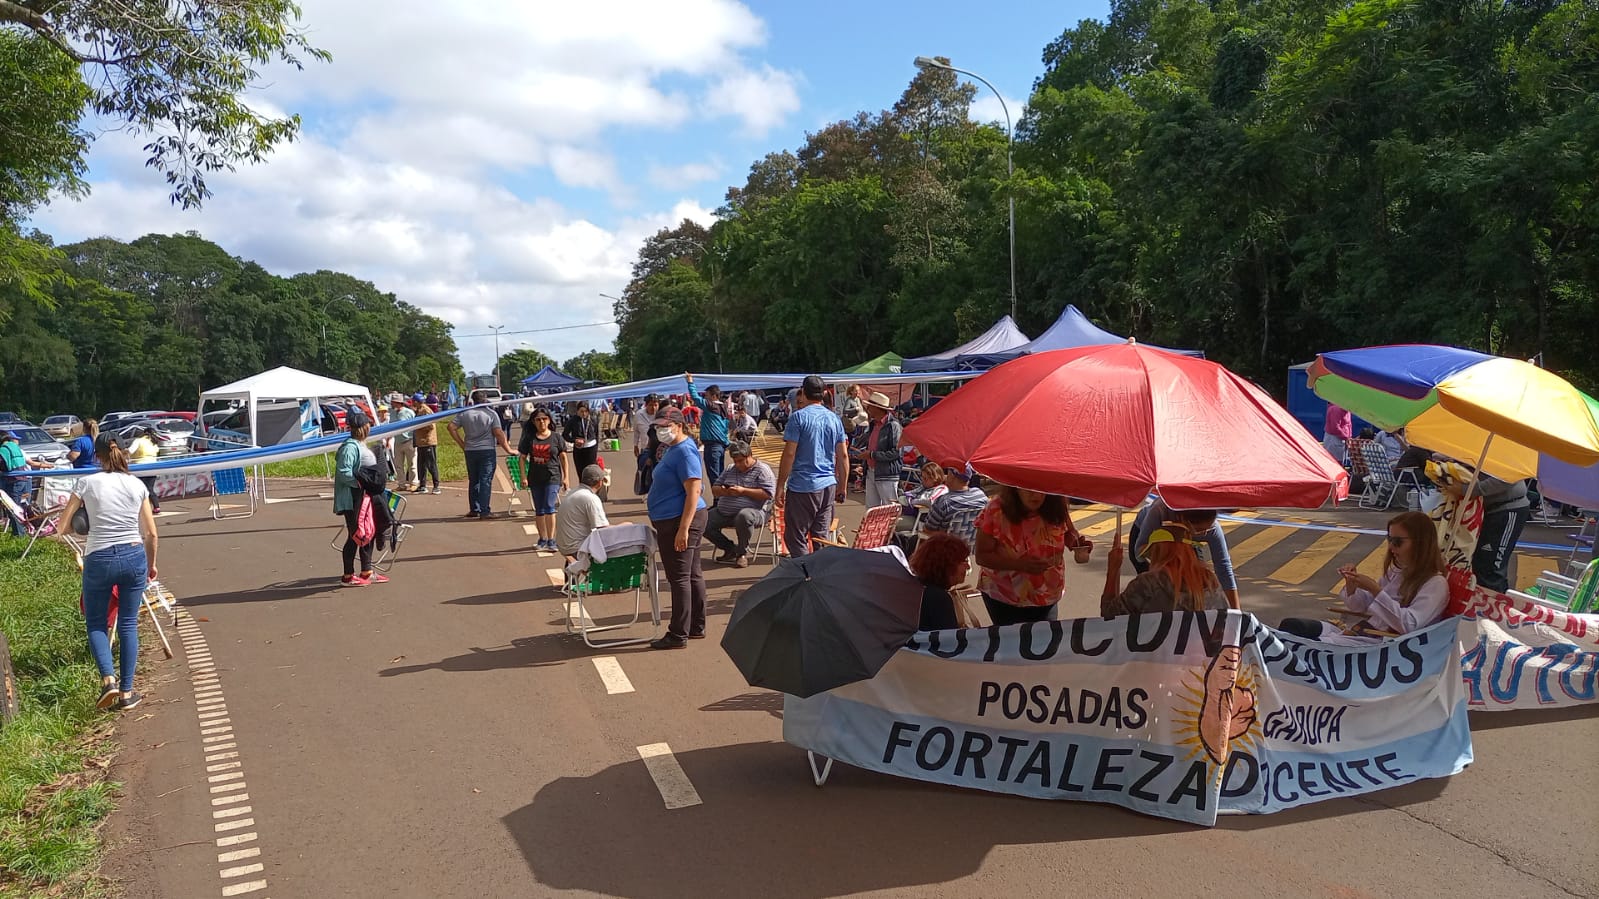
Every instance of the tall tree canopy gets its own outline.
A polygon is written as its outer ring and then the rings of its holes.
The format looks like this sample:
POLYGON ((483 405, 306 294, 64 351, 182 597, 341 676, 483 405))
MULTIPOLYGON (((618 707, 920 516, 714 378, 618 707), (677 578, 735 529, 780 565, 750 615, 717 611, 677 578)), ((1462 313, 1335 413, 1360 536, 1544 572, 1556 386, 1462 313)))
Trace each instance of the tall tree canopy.
MULTIPOLYGON (((30 293, 16 283, 0 285, 0 309, 10 309, 8 351, 0 362, 0 389, 9 412, 97 414, 112 408, 191 408, 199 391, 282 364, 317 371, 379 389, 410 391, 448 382, 460 373, 450 326, 366 282, 342 273, 324 271, 281 278, 193 233, 181 235, 149 235, 127 243, 104 237, 64 246, 52 255, 33 257, 33 264, 52 268, 37 279, 45 287, 30 293)), ((34 246, 48 239, 36 234, 23 242, 34 246)))
POLYGON ((1592 389, 1599 381, 1591 337, 1599 332, 1599 7, 1585 0, 1453 4, 1419 0, 1302 0, 1246 4, 1227 0, 1113 0, 1107 18, 1073 24, 1042 51, 1042 69, 1017 132, 1015 177, 1005 179, 1003 131, 966 120, 972 93, 945 70, 922 70, 889 109, 840 121, 813 132, 795 152, 771 152, 755 163, 703 237, 676 228, 647 242, 619 310, 618 353, 646 377, 695 367, 834 370, 889 349, 908 355, 941 350, 977 334, 1008 310, 1005 200, 1015 194, 1019 324, 1036 334, 1074 303, 1106 327, 1159 343, 1194 346, 1267 384, 1281 385, 1285 367, 1329 348, 1402 341, 1448 342, 1519 356, 1534 356, 1592 389))

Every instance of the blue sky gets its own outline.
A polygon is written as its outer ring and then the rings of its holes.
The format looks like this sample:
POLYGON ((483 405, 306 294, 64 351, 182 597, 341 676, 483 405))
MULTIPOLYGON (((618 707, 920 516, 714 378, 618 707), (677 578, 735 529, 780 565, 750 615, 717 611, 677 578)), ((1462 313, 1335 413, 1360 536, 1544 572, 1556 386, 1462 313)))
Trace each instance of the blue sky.
MULTIPOLYGON (((860 111, 875 112, 892 105, 914 74, 913 57, 943 55, 994 82, 1019 117, 1047 43, 1081 18, 1104 16, 1102 4, 1022 2, 984 9, 974 4, 737 3, 732 0, 617 0, 594 4, 507 4, 500 0, 456 0, 445 17, 430 0, 392 0, 382 6, 383 28, 372 28, 375 6, 355 0, 305 0, 303 20, 315 43, 334 52, 334 63, 302 72, 274 71, 253 101, 266 110, 293 110, 305 119, 303 137, 266 163, 211 179, 216 196, 201 213, 172 209, 160 178, 143 167, 139 135, 104 134, 90 155, 92 194, 82 201, 59 200, 35 216, 35 224, 64 241, 107 235, 129 240, 149 231, 196 231, 282 275, 327 268, 354 273, 455 324, 465 367, 485 371, 493 365, 493 339, 468 337, 498 323, 520 330, 608 320, 610 303, 597 294, 619 292, 642 237, 687 215, 707 222, 730 184, 741 184, 751 162, 774 150, 798 148, 807 132, 860 111)), ((501 350, 528 343, 562 361, 590 348, 608 349, 616 329, 609 326, 502 338, 501 350)), ((973 117, 999 119, 998 104, 981 87, 973 117)))

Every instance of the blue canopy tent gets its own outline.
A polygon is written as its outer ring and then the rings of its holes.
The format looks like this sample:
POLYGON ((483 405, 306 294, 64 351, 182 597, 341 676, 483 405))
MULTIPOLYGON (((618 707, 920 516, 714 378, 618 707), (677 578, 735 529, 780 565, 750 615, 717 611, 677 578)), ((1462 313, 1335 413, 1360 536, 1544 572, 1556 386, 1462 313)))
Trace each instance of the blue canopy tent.
POLYGON ((582 380, 565 374, 551 366, 546 365, 538 372, 522 380, 521 384, 524 388, 543 393, 559 392, 574 389, 582 385, 582 380))
MULTIPOLYGON (((1075 305, 1068 305, 1053 325, 1037 338, 1026 344, 1012 349, 994 354, 997 358, 989 364, 994 365, 1028 354, 1087 346, 1123 344, 1128 340, 1096 326, 1075 305)), ((1203 351, 1172 349, 1150 345, 1154 348, 1185 355, 1203 358, 1203 351)))
POLYGON ((1010 356, 995 356, 1025 345, 1029 342, 1029 338, 1019 330, 1010 316, 1006 315, 980 336, 966 343, 944 352, 926 356, 903 359, 902 372, 926 372, 985 369, 1010 356))

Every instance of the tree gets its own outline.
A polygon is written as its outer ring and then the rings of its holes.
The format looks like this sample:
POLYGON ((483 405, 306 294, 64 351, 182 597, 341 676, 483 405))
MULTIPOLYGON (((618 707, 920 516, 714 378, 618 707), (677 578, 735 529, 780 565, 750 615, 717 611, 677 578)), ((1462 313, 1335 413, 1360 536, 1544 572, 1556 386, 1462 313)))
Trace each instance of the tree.
POLYGON ((198 206, 210 195, 204 176, 242 162, 258 162, 274 147, 297 136, 299 116, 272 117, 250 106, 244 95, 260 81, 260 67, 276 62, 300 69, 306 59, 328 61, 329 53, 311 46, 297 23, 301 10, 289 0, 132 0, 110 3, 99 0, 0 0, 0 23, 21 26, 56 51, 52 65, 80 69, 88 79, 88 107, 98 115, 124 122, 137 133, 149 135, 147 164, 163 173, 171 189, 170 199, 186 208, 198 206))
POLYGON ((84 190, 85 156, 89 137, 77 124, 90 91, 79 75, 77 65, 44 38, 10 29, 0 29, 0 83, 7 86, 0 94, 0 224, 14 223, 43 203, 53 191, 75 196, 84 190))
POLYGON ((554 359, 536 350, 521 348, 502 354, 499 361, 499 371, 501 388, 508 391, 519 389, 522 380, 538 372, 546 366, 556 367, 556 363, 554 359))
POLYGON ((563 371, 574 377, 611 384, 626 382, 630 379, 627 367, 619 361, 616 354, 595 350, 589 350, 565 362, 561 367, 563 371))

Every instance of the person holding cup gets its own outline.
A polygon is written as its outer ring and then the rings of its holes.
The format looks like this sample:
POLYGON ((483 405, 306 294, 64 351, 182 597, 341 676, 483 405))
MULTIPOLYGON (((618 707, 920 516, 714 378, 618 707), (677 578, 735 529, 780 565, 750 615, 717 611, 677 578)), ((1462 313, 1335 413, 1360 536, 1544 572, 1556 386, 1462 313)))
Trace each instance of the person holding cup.
POLYGON ((976 519, 976 561, 980 569, 978 585, 991 620, 996 625, 1054 619, 1065 588, 1065 555, 1070 549, 1079 565, 1088 563, 1093 544, 1078 533, 1071 521, 1066 497, 1003 485, 976 519))

